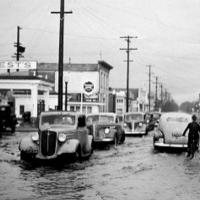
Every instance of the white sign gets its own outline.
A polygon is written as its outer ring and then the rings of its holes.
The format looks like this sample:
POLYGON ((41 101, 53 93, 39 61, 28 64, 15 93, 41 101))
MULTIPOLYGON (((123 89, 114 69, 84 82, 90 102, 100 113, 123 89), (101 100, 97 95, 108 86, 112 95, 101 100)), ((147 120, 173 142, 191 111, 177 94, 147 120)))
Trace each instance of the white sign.
POLYGON ((84 83, 83 87, 85 91, 85 92, 89 93, 93 91, 94 87, 94 84, 92 82, 88 81, 84 83))
POLYGON ((13 70, 11 69, 15 70, 17 69, 21 70, 25 70, 36 69, 37 65, 37 62, 35 61, 0 61, 0 70, 6 70, 8 69, 13 70))

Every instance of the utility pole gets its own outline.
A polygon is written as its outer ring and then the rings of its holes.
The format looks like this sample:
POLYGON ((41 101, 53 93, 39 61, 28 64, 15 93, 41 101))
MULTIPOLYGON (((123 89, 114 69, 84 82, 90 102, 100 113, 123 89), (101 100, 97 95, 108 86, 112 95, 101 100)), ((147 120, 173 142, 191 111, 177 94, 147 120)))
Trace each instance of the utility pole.
POLYGON ((158 76, 156 76, 156 80, 155 93, 155 111, 157 111, 158 103, 157 91, 158 85, 158 76))
POLYGON ((17 28, 17 47, 16 60, 19 61, 19 55, 20 55, 19 51, 20 37, 20 29, 21 29, 18 25, 17 28))
POLYGON ((162 84, 160 85, 161 89, 161 110, 162 112, 163 99, 163 85, 162 84))
POLYGON ((127 63, 127 77, 126 82, 127 80, 126 87, 126 112, 130 111, 129 110, 129 62, 130 64, 129 55, 131 50, 137 50, 137 48, 130 48, 130 39, 135 38, 137 38, 137 36, 133 37, 134 36, 123 36, 119 38, 124 38, 127 42, 127 48, 120 48, 120 50, 125 50, 127 54, 127 61, 126 59, 127 63))
POLYGON ((149 92, 148 96, 149 104, 149 113, 151 110, 151 67, 153 66, 149 65, 147 66, 149 69, 149 92))
POLYGON ((20 40, 20 30, 23 29, 19 26, 17 26, 17 41, 18 42, 14 43, 14 47, 16 47, 16 52, 13 57, 15 57, 17 62, 18 60, 19 62, 20 57, 23 57, 22 54, 23 53, 25 52, 25 47, 21 45, 20 40))
POLYGON ((64 42, 64 14, 71 14, 72 12, 73 11, 65 12, 64 9, 64 0, 61 0, 60 3, 60 11, 58 12, 51 12, 51 14, 60 14, 60 23, 59 40, 59 53, 58 70, 58 110, 62 110, 63 104, 63 55, 64 50, 63 46, 64 42))

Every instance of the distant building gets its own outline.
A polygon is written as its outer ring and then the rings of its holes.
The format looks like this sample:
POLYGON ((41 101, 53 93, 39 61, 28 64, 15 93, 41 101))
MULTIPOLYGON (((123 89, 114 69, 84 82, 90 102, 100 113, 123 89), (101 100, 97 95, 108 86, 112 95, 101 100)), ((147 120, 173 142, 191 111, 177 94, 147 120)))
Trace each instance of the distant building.
MULTIPOLYGON (((148 107, 148 104, 147 93, 144 89, 140 88, 130 88, 129 91, 129 112, 143 112, 147 111, 148 107)), ((110 93, 112 94, 110 98, 116 97, 115 98, 115 103, 114 101, 115 108, 115 112, 119 114, 124 114, 126 111, 126 89, 124 88, 112 88, 112 90, 110 93)))

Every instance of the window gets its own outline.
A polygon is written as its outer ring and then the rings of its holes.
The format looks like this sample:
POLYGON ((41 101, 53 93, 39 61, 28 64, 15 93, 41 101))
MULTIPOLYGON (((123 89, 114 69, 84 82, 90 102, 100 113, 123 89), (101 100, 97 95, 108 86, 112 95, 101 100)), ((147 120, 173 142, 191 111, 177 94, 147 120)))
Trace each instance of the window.
POLYGON ((79 112, 80 112, 80 106, 76 106, 76 111, 79 112))
POLYGON ((89 106, 87 108, 87 113, 92 113, 92 108, 93 107, 89 106))
POLYGON ((24 113, 24 105, 20 105, 19 107, 20 113, 20 115, 23 115, 24 113))
POLYGON ((70 111, 74 111, 74 106, 70 106, 70 111))

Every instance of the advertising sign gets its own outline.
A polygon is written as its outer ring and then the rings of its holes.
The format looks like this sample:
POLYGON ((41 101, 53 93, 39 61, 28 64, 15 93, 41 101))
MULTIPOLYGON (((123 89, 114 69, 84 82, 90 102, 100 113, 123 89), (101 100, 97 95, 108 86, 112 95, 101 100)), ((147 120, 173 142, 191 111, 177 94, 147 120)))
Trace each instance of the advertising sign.
POLYGON ((90 93, 92 92, 94 88, 94 84, 92 82, 88 81, 84 83, 83 87, 85 92, 90 93))
POLYGON ((14 70, 18 69, 21 70, 25 70, 36 69, 37 65, 37 62, 35 61, 0 61, 0 70, 9 70, 7 69, 14 70))

